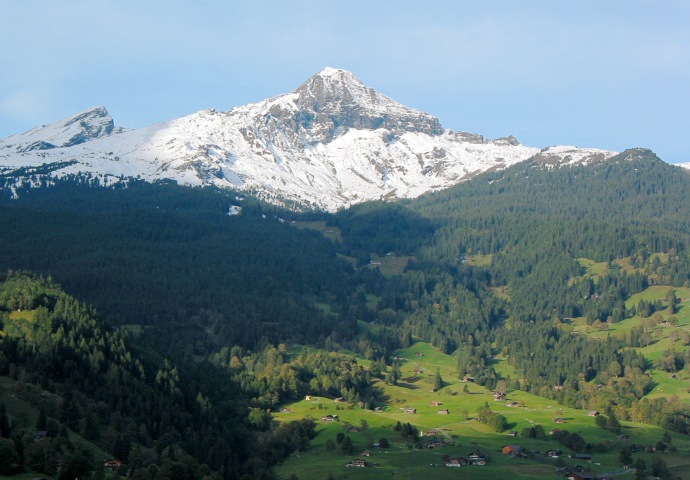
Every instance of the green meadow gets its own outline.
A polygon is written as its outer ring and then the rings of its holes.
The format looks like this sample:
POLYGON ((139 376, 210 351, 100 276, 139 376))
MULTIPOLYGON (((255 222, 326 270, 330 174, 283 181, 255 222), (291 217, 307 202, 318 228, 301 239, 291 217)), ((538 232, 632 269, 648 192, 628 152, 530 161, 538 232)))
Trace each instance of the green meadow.
POLYGON ((292 221, 291 225, 299 229, 312 230, 319 232, 325 237, 335 242, 342 242, 342 233, 338 227, 328 226, 325 221, 292 221))
MULTIPOLYGON (((347 479, 416 478, 432 474, 436 479, 465 478, 503 479, 508 478, 556 478, 556 460, 545 458, 544 451, 560 448, 565 454, 560 461, 566 465, 581 465, 593 472, 624 472, 619 460, 620 449, 629 444, 656 444, 665 431, 655 426, 623 422, 623 432, 631 438, 625 440, 596 426, 587 411, 564 407, 553 401, 520 391, 509 391, 506 400, 496 401, 492 392, 471 382, 464 382, 456 376, 454 357, 443 354, 428 343, 417 342, 411 348, 395 351, 401 366, 402 378, 395 387, 379 381, 375 384, 383 391, 386 404, 380 411, 365 410, 355 405, 337 403, 331 398, 312 397, 285 406, 286 410, 273 416, 279 422, 311 416, 318 423, 317 436, 308 451, 295 454, 278 468, 279 478, 286 479, 294 474, 300 479, 347 479), (548 433, 555 428, 576 432, 593 444, 601 444, 606 451, 592 454, 591 462, 569 458, 570 451, 553 440, 548 433), (495 432, 477 420, 477 411, 488 403, 493 412, 505 415, 510 425, 509 431, 518 431, 517 437, 495 432), (466 457, 477 451, 487 456, 487 465, 446 468, 443 457, 466 457), (398 422, 409 423, 418 429, 422 438, 421 448, 415 449, 394 428, 398 422), (547 434, 546 441, 521 437, 522 429, 541 424, 547 434), (504 445, 520 445, 530 452, 528 458, 513 458, 500 452, 504 445), (354 455, 345 455, 336 440, 339 433, 349 437, 354 446, 354 455), (427 432, 433 429, 446 446, 428 448, 427 432), (442 389, 433 392, 433 380, 437 369, 445 383, 442 389), (366 468, 346 467, 353 459, 363 459, 368 464, 366 468), (389 441, 390 448, 375 447, 383 437, 389 441), (324 421, 326 415, 338 415, 338 421, 324 421), (406 409, 415 409, 415 413, 406 413, 406 409), (362 456, 366 449, 372 456, 362 456), (563 419, 563 423, 555 423, 556 418, 563 419), (438 411, 448 409, 447 415, 438 411), (507 406, 515 401, 518 406, 507 406)), ((672 433, 674 452, 633 454, 650 464, 655 455, 661 455, 675 474, 690 476, 690 439, 672 433)), ((503 358, 498 357, 494 366, 500 375, 515 374, 503 358)))
POLYGON ((593 277, 597 277, 606 273, 610 270, 607 262, 596 262, 590 259, 585 258, 581 258, 577 260, 586 270, 586 276, 593 277))
POLYGON ((383 256, 372 254, 371 257, 371 263, 367 266, 370 268, 377 268, 380 270, 381 274, 388 277, 402 274, 412 256, 399 256, 391 254, 383 256))

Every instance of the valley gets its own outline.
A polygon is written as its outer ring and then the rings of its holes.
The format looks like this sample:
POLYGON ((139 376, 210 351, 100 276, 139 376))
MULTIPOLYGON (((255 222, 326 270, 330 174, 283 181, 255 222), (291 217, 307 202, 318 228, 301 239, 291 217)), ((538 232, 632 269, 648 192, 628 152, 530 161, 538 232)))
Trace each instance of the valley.
POLYGON ((435 117, 406 107, 366 87, 349 72, 325 68, 291 93, 223 112, 207 111, 140 130, 118 129, 105 109, 92 109, 76 117, 1 140, 0 149, 0 474, 3 478, 178 480, 412 478, 431 474, 440 478, 554 478, 579 465, 585 478, 607 473, 676 479, 690 476, 690 229, 690 173, 639 147, 618 153, 559 146, 542 149, 522 146, 512 136, 489 141, 478 135, 444 130, 435 117))

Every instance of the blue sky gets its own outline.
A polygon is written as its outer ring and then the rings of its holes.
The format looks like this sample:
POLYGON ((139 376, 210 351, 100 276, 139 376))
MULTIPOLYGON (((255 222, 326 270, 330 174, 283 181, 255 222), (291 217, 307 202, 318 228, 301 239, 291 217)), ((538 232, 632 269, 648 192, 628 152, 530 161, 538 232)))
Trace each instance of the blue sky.
POLYGON ((325 66, 350 70, 368 85, 402 103, 437 116, 446 128, 483 134, 490 138, 513 134, 525 145, 540 147, 561 144, 619 150, 631 147, 649 147, 668 163, 690 162, 690 4, 687 0, 473 1, 456 0, 425 2, 398 0, 332 2, 299 0, 253 1, 101 0, 73 1, 0 0, 0 138, 66 117, 92 106, 105 105, 121 127, 140 127, 210 108, 223 110, 290 91, 325 66))

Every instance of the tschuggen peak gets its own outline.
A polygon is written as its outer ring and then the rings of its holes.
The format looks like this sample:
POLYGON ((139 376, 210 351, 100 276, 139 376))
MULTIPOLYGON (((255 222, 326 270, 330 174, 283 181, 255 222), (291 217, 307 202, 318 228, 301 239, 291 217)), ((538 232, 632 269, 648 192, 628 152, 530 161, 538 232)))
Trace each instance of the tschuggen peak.
MULTIPOLYGON (((401 104, 365 85, 352 72, 326 67, 289 93, 222 112, 207 110, 141 129, 125 130, 115 126, 105 108, 98 107, 61 121, 0 140, 0 170, 9 176, 30 167, 48 165, 51 177, 79 173, 101 176, 103 186, 124 178, 136 177, 148 181, 168 179, 187 185, 210 185, 250 192, 270 202, 302 208, 334 210, 367 200, 409 198, 449 187, 486 170, 504 168, 538 154, 540 149, 522 145, 512 136, 489 140, 480 135, 444 129, 436 117, 401 104)), ((550 159, 576 161, 596 155, 606 159, 615 153, 569 148, 549 150, 550 159)))
POLYGON ((88 109, 68 118, 46 125, 36 127, 22 134, 13 135, 0 141, 0 149, 9 148, 19 152, 23 152, 35 150, 45 150, 63 147, 68 147, 84 143, 91 140, 119 132, 120 130, 115 128, 113 120, 106 108, 101 106, 88 109))

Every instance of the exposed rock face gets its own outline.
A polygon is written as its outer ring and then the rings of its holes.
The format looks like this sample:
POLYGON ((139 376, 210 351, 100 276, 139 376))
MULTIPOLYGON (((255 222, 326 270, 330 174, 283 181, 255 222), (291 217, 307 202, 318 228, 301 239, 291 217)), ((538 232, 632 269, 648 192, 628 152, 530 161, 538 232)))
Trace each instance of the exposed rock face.
POLYGON ((114 121, 106 109, 107 108, 100 106, 84 112, 74 117, 64 125, 68 128, 75 126, 77 130, 64 144, 59 146, 66 147, 80 144, 103 136, 110 135, 114 129, 114 121))
POLYGON ((336 133, 342 134, 350 128, 374 130, 383 128, 398 136, 406 132, 416 132, 431 135, 438 135, 444 132, 438 119, 425 113, 408 108, 366 86, 350 72, 326 68, 306 81, 295 90, 296 98, 294 102, 297 110, 293 114, 299 121, 299 126, 310 132, 315 139, 323 143, 331 141, 336 133))
POLYGON ((35 151, 46 150, 77 145, 111 134, 119 130, 115 128, 113 119, 103 106, 90 109, 80 113, 73 117, 46 125, 35 128, 23 134, 10 136, 0 141, 0 148, 11 148, 21 153, 35 151))

